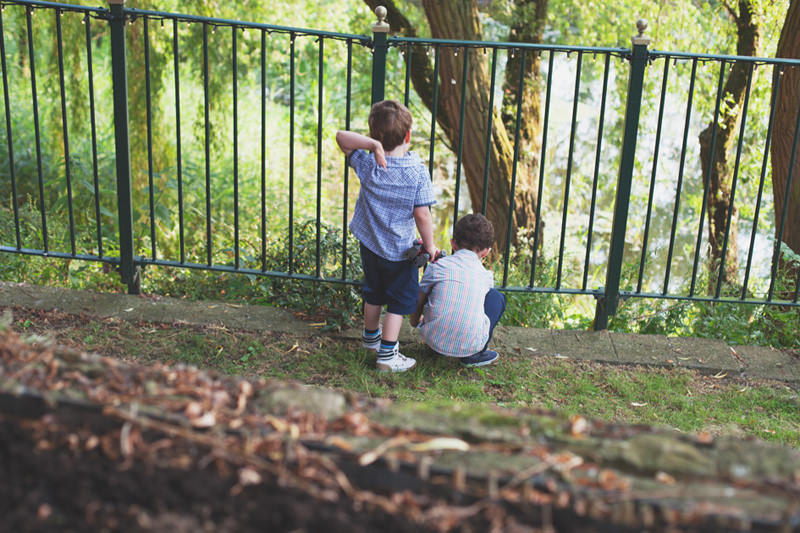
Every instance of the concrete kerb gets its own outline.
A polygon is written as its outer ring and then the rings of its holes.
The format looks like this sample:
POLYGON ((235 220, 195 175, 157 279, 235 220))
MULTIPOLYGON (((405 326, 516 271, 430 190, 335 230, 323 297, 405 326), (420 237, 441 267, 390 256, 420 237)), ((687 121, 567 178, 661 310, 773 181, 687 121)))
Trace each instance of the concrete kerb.
MULTIPOLYGON (((492 344, 500 352, 512 352, 532 357, 553 357, 561 359, 587 360, 615 364, 686 367, 708 373, 726 373, 732 377, 762 378, 800 383, 800 356, 787 351, 755 346, 730 346, 719 340, 630 334, 602 331, 554 330, 497 326, 492 344)), ((287 311, 263 306, 214 301, 194 301, 156 296, 137 296, 91 292, 0 281, 0 308, 13 307, 59 311, 72 314, 84 314, 101 318, 115 317, 122 320, 167 323, 181 323, 200 326, 215 325, 251 331, 271 331, 301 336, 321 335, 320 329, 295 317, 287 311)), ((401 344, 421 342, 421 337, 405 322, 400 333, 401 344)), ((337 334, 340 338, 360 340, 361 330, 354 328, 337 334)))

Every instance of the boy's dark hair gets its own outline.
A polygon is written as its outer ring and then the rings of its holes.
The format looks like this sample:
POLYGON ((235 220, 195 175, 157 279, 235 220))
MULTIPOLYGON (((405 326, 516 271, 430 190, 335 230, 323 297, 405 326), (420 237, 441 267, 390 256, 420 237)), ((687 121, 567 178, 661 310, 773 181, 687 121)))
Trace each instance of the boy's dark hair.
POLYGON ((387 153, 403 143, 407 132, 411 129, 412 121, 412 117, 410 112, 405 106, 394 100, 384 100, 373 105, 371 109, 368 121, 369 125, 370 137, 377 140, 382 143, 384 149, 387 153))
POLYGON ((492 223, 482 214, 468 214, 457 221, 454 227, 454 231, 453 238, 459 248, 465 248, 476 252, 491 247, 494 241, 494 231, 492 223))

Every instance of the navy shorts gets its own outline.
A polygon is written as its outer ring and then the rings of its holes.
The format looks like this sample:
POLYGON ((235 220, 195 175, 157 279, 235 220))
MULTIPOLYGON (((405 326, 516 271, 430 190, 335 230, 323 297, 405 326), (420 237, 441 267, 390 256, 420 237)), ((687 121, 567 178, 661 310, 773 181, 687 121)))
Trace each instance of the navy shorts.
POLYGON ((360 250, 364 282, 362 293, 365 302, 373 305, 386 306, 389 313, 401 315, 408 315, 416 311, 419 285, 419 270, 409 260, 397 261, 389 261, 379 256, 361 244, 360 250))

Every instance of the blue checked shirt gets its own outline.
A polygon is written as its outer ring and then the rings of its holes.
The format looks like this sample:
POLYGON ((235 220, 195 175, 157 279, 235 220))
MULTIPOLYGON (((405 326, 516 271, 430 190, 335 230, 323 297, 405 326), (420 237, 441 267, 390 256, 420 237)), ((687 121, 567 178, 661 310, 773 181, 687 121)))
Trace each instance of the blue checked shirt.
POLYGON ((453 254, 442 258, 427 267, 420 282, 420 291, 428 293, 428 300, 424 308, 424 320, 418 329, 424 341, 435 351, 443 355, 458 357, 465 357, 481 351, 488 341, 490 325, 490 321, 484 310, 484 302, 487 293, 494 285, 492 272, 483 267, 481 260, 475 252, 467 249, 460 249, 453 254))
POLYGON ((360 192, 349 227, 354 236, 371 251, 389 261, 405 261, 405 251, 412 246, 416 235, 413 211, 415 207, 433 205, 435 201, 427 168, 415 154, 409 152, 403 157, 386 157, 387 169, 378 166, 374 155, 362 150, 354 150, 349 157, 350 164, 358 176, 361 183, 360 192))

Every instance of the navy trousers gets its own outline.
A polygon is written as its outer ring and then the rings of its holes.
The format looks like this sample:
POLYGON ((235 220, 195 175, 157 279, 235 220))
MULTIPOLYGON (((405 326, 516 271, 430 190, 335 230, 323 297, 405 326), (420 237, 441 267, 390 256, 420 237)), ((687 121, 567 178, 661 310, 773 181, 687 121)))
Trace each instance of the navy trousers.
POLYGON ((493 332, 496 325, 498 323, 504 312, 506 307, 506 298, 501 292, 494 288, 491 288, 485 297, 484 306, 484 311, 490 321, 490 328, 488 340, 482 351, 486 350, 492 338, 493 332))

